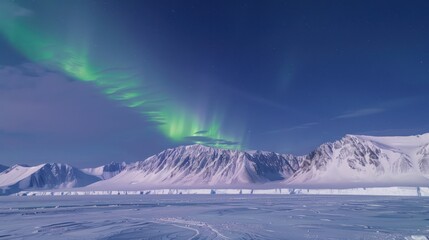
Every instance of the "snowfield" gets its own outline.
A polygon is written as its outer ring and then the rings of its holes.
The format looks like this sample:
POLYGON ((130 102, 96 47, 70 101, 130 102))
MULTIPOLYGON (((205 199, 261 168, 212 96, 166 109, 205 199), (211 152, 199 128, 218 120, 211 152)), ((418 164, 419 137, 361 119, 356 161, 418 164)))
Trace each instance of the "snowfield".
POLYGON ((79 169, 66 164, 50 163, 32 167, 19 165, 12 166, 0 173, 0 195, 9 195, 0 198, 0 239, 263 239, 384 239, 429 240, 429 197, 429 169, 429 134, 405 137, 377 137, 348 135, 338 141, 324 144, 306 156, 297 156, 259 151, 240 151, 217 149, 198 145, 184 146, 166 150, 145 160, 133 163, 112 163, 95 168, 79 169))
POLYGON ((428 239, 429 233, 428 217, 429 213, 429 198, 413 197, 388 197, 300 195, 214 195, 170 195, 106 196, 50 196, 29 198, 12 196, 0 197, 0 239, 240 239, 392 239, 428 239))

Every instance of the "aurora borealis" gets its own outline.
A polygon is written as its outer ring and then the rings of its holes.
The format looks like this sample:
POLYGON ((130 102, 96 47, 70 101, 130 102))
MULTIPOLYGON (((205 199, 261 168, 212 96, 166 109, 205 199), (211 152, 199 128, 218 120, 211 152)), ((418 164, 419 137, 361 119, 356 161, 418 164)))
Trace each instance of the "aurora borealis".
POLYGON ((2 0, 0 4, 0 164, 52 162, 65 161, 81 166, 92 166, 110 161, 131 161, 144 159, 165 149, 181 145, 198 144, 230 149, 253 149, 305 155, 322 143, 338 139, 346 134, 379 135, 411 135, 429 132, 428 94, 429 64, 429 2, 417 0, 412 2, 390 1, 289 1, 129 0, 82 0, 68 1, 46 0, 2 0))
POLYGON ((222 133, 221 124, 214 113, 209 118, 204 114, 194 112, 180 105, 162 89, 157 89, 157 93, 153 95, 154 89, 154 80, 149 79, 145 80, 131 69, 115 66, 111 67, 105 61, 98 59, 91 59, 86 49, 67 44, 44 32, 42 28, 32 23, 34 15, 30 14, 26 15, 13 14, 13 12, 26 12, 18 6, 14 5, 7 5, 1 13, 0 30, 4 38, 20 53, 30 61, 41 64, 49 69, 59 71, 74 79, 92 84, 110 99, 117 101, 123 105, 137 111, 150 122, 155 123, 157 127, 166 137, 178 142, 191 142, 224 148, 238 149, 242 147, 241 136, 236 134, 233 138, 222 133))

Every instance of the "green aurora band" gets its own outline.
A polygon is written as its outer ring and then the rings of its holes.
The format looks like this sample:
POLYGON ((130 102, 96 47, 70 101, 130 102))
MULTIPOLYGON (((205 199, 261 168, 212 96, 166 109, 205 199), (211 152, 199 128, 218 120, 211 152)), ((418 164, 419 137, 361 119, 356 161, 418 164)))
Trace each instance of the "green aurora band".
POLYGON ((242 149, 242 138, 227 136, 220 131, 221 121, 215 116, 208 121, 197 114, 191 112, 179 104, 156 92, 156 94, 150 91, 149 82, 145 83, 138 75, 131 73, 125 69, 111 68, 100 61, 95 61, 90 58, 86 48, 70 46, 41 31, 37 27, 30 24, 31 16, 12 15, 11 6, 4 8, 0 6, 4 9, 0 11, 0 33, 8 43, 21 53, 27 59, 53 70, 59 71, 74 79, 94 85, 98 89, 109 98, 119 102, 123 105, 133 109, 144 116, 148 121, 154 123, 163 135, 176 142, 190 142, 228 149, 242 149))

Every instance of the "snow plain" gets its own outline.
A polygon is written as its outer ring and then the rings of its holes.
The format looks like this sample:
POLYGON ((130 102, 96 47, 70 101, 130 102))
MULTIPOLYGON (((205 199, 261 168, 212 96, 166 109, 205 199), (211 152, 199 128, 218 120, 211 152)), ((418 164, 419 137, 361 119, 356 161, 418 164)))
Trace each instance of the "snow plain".
POLYGON ((43 196, 26 197, 8 196, 0 198, 0 239, 239 239, 417 239, 428 239, 429 233, 429 197, 393 197, 302 195, 216 195, 130 195, 108 196, 43 196))

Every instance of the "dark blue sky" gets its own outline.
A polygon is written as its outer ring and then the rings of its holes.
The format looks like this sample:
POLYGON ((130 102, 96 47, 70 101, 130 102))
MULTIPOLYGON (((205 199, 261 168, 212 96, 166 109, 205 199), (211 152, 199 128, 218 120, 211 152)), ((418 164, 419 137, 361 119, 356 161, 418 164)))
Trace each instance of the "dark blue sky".
MULTIPOLYGON (((340 138, 346 134, 389 135, 408 135, 429 132, 429 1, 163 1, 5 1, 3 9, 14 9, 13 21, 24 16, 31 19, 30 28, 32 32, 58 39, 62 48, 83 46, 95 65, 103 61, 130 74, 138 73, 148 86, 156 86, 155 93, 183 106, 187 115, 195 114, 199 122, 216 115, 221 117, 218 123, 222 131, 238 137, 246 149, 258 149, 297 154, 305 154, 322 143, 340 138)), ((0 38, 0 164, 11 165, 15 163, 66 162, 79 166, 92 166, 112 161, 131 161, 140 160, 165 148, 192 143, 188 137, 178 140, 160 132, 155 125, 132 109, 106 97, 99 89, 82 81, 27 54, 3 34, 0 38)))

